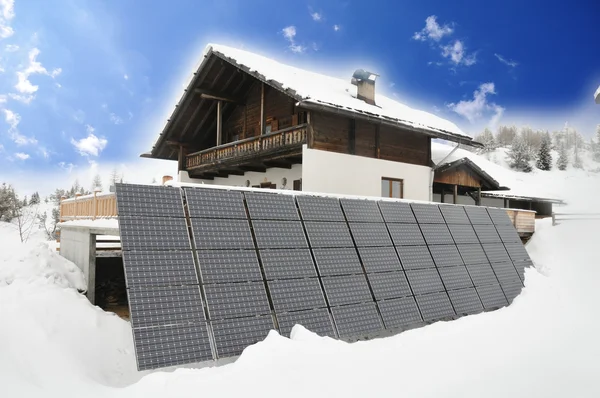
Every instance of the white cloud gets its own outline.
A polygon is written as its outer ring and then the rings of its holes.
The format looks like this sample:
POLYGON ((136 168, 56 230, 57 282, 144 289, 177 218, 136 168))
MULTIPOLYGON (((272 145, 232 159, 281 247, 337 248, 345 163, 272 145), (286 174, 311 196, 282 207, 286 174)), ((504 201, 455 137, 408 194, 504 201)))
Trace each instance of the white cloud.
POLYGON ((501 54, 494 53, 495 57, 502 63, 512 68, 514 68, 519 65, 517 61, 507 59, 500 55, 501 54))
POLYGON ((337 24, 334 24, 333 26, 333 30, 337 32, 338 31, 341 29, 341 26, 337 24))
POLYGON ((112 123, 116 125, 119 125, 123 123, 123 119, 114 113, 110 113, 109 118, 112 123))
POLYGON ((323 17, 321 13, 317 12, 312 12, 311 15, 311 19, 312 17, 313 21, 319 22, 321 21, 323 17))
POLYGON ((75 166, 73 163, 59 162, 58 165, 61 168, 65 170, 69 173, 71 173, 71 172, 75 166))
POLYGON ((71 143, 77 150, 82 156, 98 156, 106 146, 108 142, 106 139, 97 137, 94 133, 94 128, 87 124, 86 129, 88 136, 79 140, 75 140, 74 138, 71 138, 71 143))
POLYGON ((14 30, 10 24, 15 15, 14 10, 14 0, 0 0, 0 39, 8 38, 14 34, 14 30))
POLYGON ((30 94, 25 95, 13 93, 8 93, 9 97, 17 101, 21 102, 25 104, 30 104, 33 99, 35 99, 35 96, 30 94))
POLYGON ((5 51, 8 52, 14 52, 19 50, 19 45, 9 44, 5 46, 5 51))
POLYGON ((450 59, 453 64, 457 65, 461 65, 470 66, 476 63, 476 53, 467 54, 466 49, 463 42, 457 39, 453 44, 449 44, 441 47, 442 51, 442 56, 450 59))
POLYGON ((33 137, 28 137, 21 134, 18 128, 21 119, 20 115, 8 109, 1 109, 4 113, 6 122, 9 126, 8 132, 11 139, 16 145, 21 146, 30 144, 34 145, 39 142, 33 137))
POLYGON ((37 57, 40 53, 40 49, 34 48, 29 52, 28 59, 29 57, 29 64, 22 70, 16 72, 18 81, 14 88, 22 94, 33 94, 37 91, 39 87, 31 83, 29 80, 30 75, 35 74, 40 74, 49 76, 54 78, 62 72, 61 68, 56 68, 49 72, 37 59, 37 57))
POLYGON ((473 123, 485 117, 489 117, 491 116, 489 124, 491 126, 497 125, 505 110, 506 109, 492 102, 488 102, 487 96, 496 94, 495 90, 495 86, 493 82, 486 82, 488 83, 481 84, 478 89, 474 91, 472 100, 468 101, 463 100, 457 103, 451 103, 447 105, 449 109, 466 118, 469 122, 473 123))
POLYGON ((30 155, 25 153, 19 152, 14 154, 15 157, 21 160, 26 160, 30 158, 30 155))
POLYGON ((413 34, 413 39, 421 41, 432 40, 437 42, 441 40, 444 36, 452 34, 454 30, 451 26, 446 24, 440 26, 437 22, 437 18, 434 14, 430 16, 425 19, 426 24, 424 28, 420 31, 413 34))
POLYGON ((289 43, 288 47, 292 52, 297 53, 304 53, 306 49, 303 45, 296 44, 295 39, 296 33, 296 27, 292 25, 282 28, 282 32, 285 38, 289 43))
POLYGON ((123 77, 125 80, 129 80, 129 76, 126 74, 125 73, 123 77))

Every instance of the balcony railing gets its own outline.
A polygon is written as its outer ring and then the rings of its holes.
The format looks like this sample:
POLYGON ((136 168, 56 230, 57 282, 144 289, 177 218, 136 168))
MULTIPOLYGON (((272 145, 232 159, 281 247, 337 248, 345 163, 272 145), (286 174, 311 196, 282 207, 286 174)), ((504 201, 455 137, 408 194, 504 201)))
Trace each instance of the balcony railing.
POLYGON ((195 169, 226 161, 242 160, 286 151, 301 147, 307 140, 307 124, 302 124, 255 137, 251 137, 246 139, 225 144, 187 155, 186 164, 186 169, 195 169))

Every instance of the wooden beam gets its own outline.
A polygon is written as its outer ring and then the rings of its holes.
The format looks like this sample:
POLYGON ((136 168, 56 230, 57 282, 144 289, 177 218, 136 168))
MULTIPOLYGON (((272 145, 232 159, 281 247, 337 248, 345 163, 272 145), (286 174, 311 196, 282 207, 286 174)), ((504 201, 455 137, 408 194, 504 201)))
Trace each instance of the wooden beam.
POLYGON ((168 140, 165 142, 167 145, 179 147, 181 146, 185 147, 189 147, 190 145, 190 143, 181 142, 172 140, 168 140))
POLYGON ((227 169, 223 171, 226 172, 231 175, 243 176, 245 173, 244 171, 238 168, 233 168, 231 169, 227 169))
POLYGON ((266 166, 262 165, 243 165, 245 166, 240 166, 239 169, 240 169, 247 172, 249 171, 256 172, 266 172, 266 166))
POLYGON ((454 184, 456 185, 453 185, 453 203, 456 204, 457 204, 458 189, 458 185, 454 184))
MULTIPOLYGON (((243 75, 243 77, 242 81, 238 84, 234 90, 234 94, 235 94, 240 90, 243 85, 245 81, 245 75, 243 75)), ((230 106, 235 106, 228 102, 224 104, 223 109, 223 114, 226 114, 227 109, 228 110, 230 106)), ((209 125, 208 129, 210 132, 216 123, 216 119, 209 125)), ((224 118, 225 121, 228 118, 224 118)))
POLYGON ((375 129, 376 127, 375 140, 375 157, 379 159, 380 157, 380 125, 378 124, 376 124, 375 129))
MULTIPOLYGON (((205 89, 196 88, 194 89, 195 93, 199 94, 201 98, 212 100, 224 101, 226 102, 241 103, 242 101, 238 99, 225 96, 219 94, 205 89)), ((235 77, 235 74, 231 75, 235 77)))
POLYGON ((356 123, 355 119, 349 119, 348 141, 348 150, 350 154, 355 154, 356 152, 356 123))
POLYGON ((292 167, 292 163, 288 161, 281 159, 282 160, 265 161, 264 163, 267 168, 275 167, 276 168, 282 168, 291 169, 292 167))
POLYGON ((260 110, 260 135, 264 134, 265 130, 265 85, 262 81, 261 84, 261 89, 260 110))
POLYGON ((186 149, 182 144, 180 147, 179 145, 178 158, 178 171, 182 171, 186 170, 186 149))
POLYGON ((218 146, 222 144, 222 101, 220 100, 218 101, 217 102, 217 109, 216 130, 216 146, 218 146))
POLYGON ((481 187, 478 187, 477 192, 477 199, 476 204, 479 206, 481 206, 481 187))

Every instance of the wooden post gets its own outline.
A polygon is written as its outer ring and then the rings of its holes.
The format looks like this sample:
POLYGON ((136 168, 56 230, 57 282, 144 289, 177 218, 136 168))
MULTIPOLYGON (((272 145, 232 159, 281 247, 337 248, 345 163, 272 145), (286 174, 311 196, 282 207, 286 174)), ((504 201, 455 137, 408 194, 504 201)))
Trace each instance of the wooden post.
POLYGON ((445 192, 443 187, 442 186, 441 197, 441 203, 445 203, 444 199, 445 197, 445 192))
POLYGON ((378 124, 376 125, 375 144, 375 154, 376 158, 380 159, 380 125, 378 124))
POLYGON ((504 208, 509 208, 509 200, 508 198, 504 198, 504 208))
POLYGON ((80 193, 76 193, 75 196, 75 220, 78 219, 79 215, 79 207, 80 207, 77 199, 82 195, 80 193))
POLYGON ((244 104, 244 111, 243 128, 242 135, 240 138, 240 139, 244 139, 246 138, 247 120, 247 106, 248 105, 244 104))
POLYGON ((356 152, 356 122, 354 119, 350 119, 349 123, 348 138, 348 149, 349 153, 354 155, 356 152))
POLYGON ((457 204, 458 189, 458 185, 455 184, 453 187, 453 203, 456 204, 457 204))
POLYGON ((264 134, 265 130, 265 87, 264 83, 261 82, 261 92, 260 113, 260 135, 264 134))
POLYGON ((60 212, 59 218, 59 222, 63 222, 63 207, 62 203, 66 198, 67 197, 63 195, 60 199, 60 208, 59 212, 60 212))
POLYGON ((478 187, 477 194, 477 203, 475 203, 479 206, 481 206, 481 187, 478 187))
POLYGON ((186 169, 186 156, 185 149, 183 145, 179 145, 178 160, 178 171, 185 171, 186 169))
POLYGON ((216 146, 218 146, 222 144, 222 101, 220 100, 218 101, 217 102, 217 112, 216 131, 217 129, 216 135, 217 133, 216 140, 216 146))
POLYGON ((98 191, 94 190, 93 197, 93 209, 92 220, 94 220, 96 219, 97 211, 97 192, 98 191))

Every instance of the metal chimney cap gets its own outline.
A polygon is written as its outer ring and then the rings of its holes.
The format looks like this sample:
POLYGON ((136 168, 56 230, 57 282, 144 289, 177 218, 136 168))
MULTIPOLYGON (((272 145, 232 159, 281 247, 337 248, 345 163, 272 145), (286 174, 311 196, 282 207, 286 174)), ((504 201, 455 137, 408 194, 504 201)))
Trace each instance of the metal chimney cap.
POLYGON ((374 82, 379 75, 376 74, 365 70, 363 69, 357 69, 354 73, 351 80, 355 81, 370 80, 368 81, 374 82))

